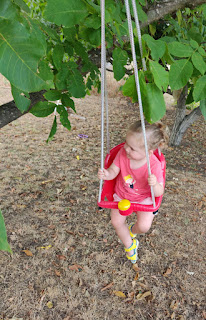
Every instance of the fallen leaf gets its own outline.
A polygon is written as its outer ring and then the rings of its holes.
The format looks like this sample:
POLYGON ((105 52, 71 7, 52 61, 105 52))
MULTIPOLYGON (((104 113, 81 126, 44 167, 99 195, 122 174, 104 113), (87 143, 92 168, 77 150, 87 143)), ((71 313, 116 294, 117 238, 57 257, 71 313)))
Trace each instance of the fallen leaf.
POLYGON ((47 304, 47 306, 49 309, 53 308, 53 304, 50 300, 47 304))
POLYGON ((166 277, 172 273, 172 268, 169 267, 163 274, 164 277, 166 277))
POLYGON ((170 307, 172 310, 176 310, 178 307, 178 301, 174 300, 173 300, 170 305, 170 307))
POLYGON ((114 283, 115 282, 112 282, 110 283, 101 289, 101 291, 104 291, 112 287, 114 283))
POLYGON ((80 158, 77 154, 76 159, 79 160, 80 160, 80 158))
POLYGON ((61 273, 57 270, 56 269, 54 270, 56 275, 59 277, 60 277, 61 273))
POLYGON ((58 189, 57 187, 57 195, 58 195, 64 190, 62 189, 58 189))
POLYGON ((66 257, 63 255, 57 255, 58 259, 61 260, 66 260, 66 257))
POLYGON ((113 291, 113 293, 117 296, 122 298, 126 298, 126 296, 123 292, 119 291, 113 291))
POLYGON ((74 235, 76 234, 72 231, 68 230, 66 230, 66 232, 72 235, 74 235))
POLYGON ((140 269, 137 264, 133 264, 133 270, 137 272, 139 272, 140 269))
POLYGON ((28 256, 33 256, 32 252, 29 250, 21 250, 28 256))
POLYGON ((46 181, 42 181, 41 184, 45 184, 53 181, 54 180, 44 180, 46 181))
POLYGON ((68 267, 70 268, 68 269, 79 272, 82 271, 83 268, 79 265, 77 264, 75 264, 68 267))
POLYGON ((140 282, 137 282, 137 286, 138 285, 144 288, 148 288, 146 287, 148 286, 140 282))
POLYGON ((78 231, 78 235, 81 237, 84 237, 84 234, 83 234, 79 232, 78 231))
POLYGON ((43 246, 39 248, 43 249, 46 249, 47 250, 53 246, 49 245, 47 246, 43 246))
POLYGON ((140 300, 142 295, 142 293, 138 293, 138 295, 136 297, 137 300, 140 300))
POLYGON ((138 299, 136 300, 141 300, 153 294, 152 293, 151 291, 147 291, 143 293, 139 293, 136 298, 138 299))
POLYGON ((139 276, 139 273, 137 271, 135 278, 134 279, 135 281, 138 280, 139 276))

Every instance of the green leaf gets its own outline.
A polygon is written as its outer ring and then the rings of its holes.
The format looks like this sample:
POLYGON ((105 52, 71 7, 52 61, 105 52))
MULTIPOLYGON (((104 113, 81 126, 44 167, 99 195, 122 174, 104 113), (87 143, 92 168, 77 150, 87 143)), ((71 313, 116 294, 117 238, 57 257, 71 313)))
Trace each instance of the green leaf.
POLYGON ((201 101, 200 102, 200 109, 202 113, 202 116, 203 114, 205 121, 206 119, 206 99, 205 99, 201 101))
POLYGON ((160 40, 155 40, 150 36, 148 34, 144 34, 143 37, 142 37, 147 44, 151 51, 151 55, 153 60, 159 60, 164 55, 166 48, 165 42, 164 42, 160 40))
POLYGON ((45 99, 47 99, 49 101, 55 101, 60 99, 61 97, 61 92, 57 90, 51 90, 47 91, 44 95, 45 99))
POLYGON ((67 63, 63 63, 61 68, 55 77, 56 81, 56 86, 58 90, 66 90, 67 88, 67 80, 69 71, 68 68, 67 63))
POLYGON ((33 92, 38 91, 46 87, 46 83, 42 80, 37 72, 38 63, 41 57, 45 54, 46 50, 46 41, 44 47, 41 39, 36 38, 36 32, 31 31, 21 23, 15 20, 11 21, 11 20, 0 19, 0 57, 1 55, 0 64, 0 71, 14 86, 20 90, 28 92, 33 92))
POLYGON ((101 26, 101 18, 100 16, 96 14, 93 14, 89 16, 85 19, 84 24, 87 28, 99 29, 101 26))
POLYGON ((9 245, 7 240, 7 236, 4 220, 1 210, 0 211, 0 250, 10 252, 8 253, 12 253, 12 251, 9 245))
POLYGON ((199 46, 198 51, 204 58, 206 55, 206 54, 205 50, 201 47, 200 48, 199 46))
POLYGON ((194 52, 192 56, 192 61, 196 69, 199 70, 202 75, 204 75, 204 74, 206 70, 206 63, 204 61, 202 57, 198 52, 194 52))
POLYGON ((42 24, 39 20, 38 22, 40 27, 42 31, 52 39, 56 41, 60 40, 59 39, 59 38, 58 34, 56 30, 48 26, 43 23, 42 24))
POLYGON ((126 51, 125 51, 120 48, 115 48, 113 52, 113 64, 114 78, 118 81, 122 79, 125 74, 125 67, 124 67, 127 63, 128 56, 126 51))
POLYGON ((101 31, 100 29, 96 30, 91 28, 86 28, 81 30, 80 34, 82 37, 84 39, 92 45, 97 47, 101 45, 101 31))
POLYGON ((97 47, 99 47, 101 44, 101 31, 100 29, 96 30, 92 29, 87 29, 89 40, 90 43, 91 41, 91 44, 97 47))
MULTIPOLYGON (((143 10, 141 6, 141 4, 140 6, 137 2, 137 6, 138 18, 141 22, 143 22, 147 21, 148 18, 147 15, 143 10)), ((131 10, 132 12, 133 15, 133 10, 131 10)))
POLYGON ((84 97, 86 93, 85 88, 85 86, 82 75, 81 74, 77 68, 77 65, 74 63, 70 62, 69 64, 68 62, 68 71, 67 86, 68 90, 72 95, 72 96, 76 98, 80 98, 84 97))
POLYGON ((202 8, 202 12, 205 18, 206 18, 206 4, 204 4, 200 7, 202 8))
POLYGON ((81 0, 61 0, 61 2, 57 2, 56 0, 47 0, 47 5, 45 11, 45 18, 50 21, 56 23, 56 24, 61 26, 62 25, 66 27, 72 27, 77 24, 77 25, 81 23, 88 15, 89 13, 85 1, 81 0))
POLYGON ((137 89, 136 91, 135 76, 133 75, 129 77, 126 81, 122 88, 122 92, 124 96, 127 96, 132 98, 132 102, 137 102, 138 100, 137 89))
POLYGON ((142 100, 145 118, 149 123, 153 123, 158 121, 164 116, 166 111, 166 107, 162 91, 154 84, 150 83, 149 83, 147 84, 146 85, 146 93, 145 95, 143 90, 142 95, 142 100))
POLYGON ((194 49, 198 49, 199 45, 198 44, 195 40, 190 40, 190 44, 194 49))
POLYGON ((16 105, 19 110, 23 113, 28 110, 29 107, 31 103, 28 93, 24 92, 23 92, 12 85, 11 87, 11 91, 16 105), (28 97, 24 96, 27 95, 28 97))
MULTIPOLYGON (((157 121, 161 119, 164 115, 166 111, 166 108, 164 99, 162 91, 158 88, 155 84, 149 83, 146 84, 144 78, 144 72, 143 72, 139 74, 139 78, 141 94, 143 108, 145 117, 148 122, 152 123, 157 121)), ((132 102, 137 102, 138 100, 135 81, 134 75, 132 75, 123 86, 123 94, 132 98, 132 102)))
POLYGON ((162 90, 162 87, 164 91, 166 91, 169 83, 169 74, 158 62, 150 60, 149 62, 150 66, 150 69, 153 75, 155 84, 156 84, 159 89, 162 90))
POLYGON ((13 2, 19 6, 22 10, 28 13, 32 12, 31 11, 24 1, 22 0, 13 0, 13 2))
POLYGON ((85 47, 84 48, 83 44, 78 41, 74 41, 72 44, 76 53, 86 62, 90 61, 89 60, 88 54, 85 47))
POLYGON ((59 106, 61 105, 57 106, 57 111, 60 115, 60 121, 64 127, 65 127, 69 130, 71 129, 71 125, 69 120, 68 117, 68 113, 64 106, 59 106))
POLYGON ((169 73, 169 84, 171 88, 171 90, 177 90, 185 86, 189 80, 193 72, 193 67, 191 62, 185 59, 184 59, 176 61, 173 65, 172 63, 169 73))
POLYGON ((42 60, 42 62, 41 60, 38 67, 39 75, 48 85, 48 86, 52 88, 54 86, 53 83, 54 75, 52 71, 50 65, 49 67, 48 61, 46 61, 42 60))
POLYGON ((31 108, 30 113, 31 113, 37 117, 46 117, 52 113, 53 113, 56 106, 54 103, 52 103, 45 101, 40 101, 31 108))
POLYGON ((60 70, 63 62, 64 53, 64 49, 63 45, 56 45, 53 50, 53 53, 52 58, 55 66, 57 70, 60 70))
POLYGON ((168 43, 168 47, 169 53, 177 57, 190 57, 193 53, 194 51, 190 45, 187 45, 176 41, 168 43))
POLYGON ((196 27, 192 27, 188 32, 188 37, 194 40, 199 44, 201 44, 201 43, 203 40, 203 38, 200 32, 199 28, 196 27))
POLYGON ((194 87, 193 95, 194 99, 196 102, 199 101, 206 99, 206 75, 198 79, 194 87))
POLYGON ((143 6, 147 5, 146 4, 146 1, 144 0, 139 0, 139 3, 143 6))
POLYGON ((74 41, 76 37, 77 31, 76 27, 72 27, 70 28, 63 28, 63 32, 65 37, 68 41, 74 41))
POLYGON ((14 19, 18 19, 18 12, 17 8, 11 1, 5 0, 1 0, 0 3, 0 18, 8 19, 12 20, 14 19))
POLYGON ((57 125, 56 116, 55 116, 51 130, 48 138, 46 142, 48 143, 48 142, 52 140, 57 130, 57 125))
POLYGON ((63 105, 63 106, 72 108, 76 113, 76 111, 74 101, 68 96, 70 95, 64 94, 63 93, 61 100, 61 101, 63 105))

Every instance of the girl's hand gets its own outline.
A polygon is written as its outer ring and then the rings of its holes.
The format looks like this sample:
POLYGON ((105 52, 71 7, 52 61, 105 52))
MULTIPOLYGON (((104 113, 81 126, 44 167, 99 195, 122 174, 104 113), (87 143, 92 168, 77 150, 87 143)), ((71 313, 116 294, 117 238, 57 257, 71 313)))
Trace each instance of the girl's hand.
POLYGON ((98 178, 101 179, 105 180, 109 175, 109 174, 108 170, 107 170, 103 168, 103 170, 99 169, 98 172, 98 178))
POLYGON ((155 186, 157 183, 157 179, 155 175, 153 174, 151 174, 148 178, 148 184, 151 186, 155 186))

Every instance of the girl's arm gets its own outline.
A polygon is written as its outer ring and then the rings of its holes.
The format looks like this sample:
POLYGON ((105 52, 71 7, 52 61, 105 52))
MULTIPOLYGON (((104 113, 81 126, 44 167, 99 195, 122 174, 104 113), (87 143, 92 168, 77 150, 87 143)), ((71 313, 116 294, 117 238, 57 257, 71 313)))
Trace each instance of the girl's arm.
POLYGON ((99 169, 98 172, 98 177, 99 179, 108 180, 112 180, 119 174, 120 170, 119 166, 118 168, 113 162, 112 165, 107 169, 102 169, 104 170, 99 169))
POLYGON ((160 183, 158 183, 156 176, 153 174, 151 174, 148 179, 148 184, 153 187, 154 192, 154 196, 157 197, 161 196, 164 192, 164 188, 162 184, 160 183))

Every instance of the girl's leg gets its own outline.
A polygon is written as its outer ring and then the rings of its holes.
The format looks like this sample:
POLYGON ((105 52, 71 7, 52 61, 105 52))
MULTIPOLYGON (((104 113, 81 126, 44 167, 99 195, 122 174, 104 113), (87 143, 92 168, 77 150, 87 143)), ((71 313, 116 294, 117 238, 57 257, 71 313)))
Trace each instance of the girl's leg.
MULTIPOLYGON (((124 244, 125 248, 129 248, 132 244, 133 243, 131 237, 129 233, 129 230, 126 224, 125 225, 126 217, 127 216, 123 216, 120 214, 118 209, 111 209, 111 222, 114 227, 117 234, 119 238, 122 242, 124 244)), ((132 250, 130 253, 127 254, 131 255, 133 254, 133 251, 132 250)))
POLYGON ((135 224, 133 226, 131 231, 135 234, 142 234, 148 232, 152 224, 153 218, 154 220, 154 216, 153 212, 137 212, 137 220, 135 224))

